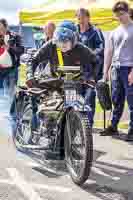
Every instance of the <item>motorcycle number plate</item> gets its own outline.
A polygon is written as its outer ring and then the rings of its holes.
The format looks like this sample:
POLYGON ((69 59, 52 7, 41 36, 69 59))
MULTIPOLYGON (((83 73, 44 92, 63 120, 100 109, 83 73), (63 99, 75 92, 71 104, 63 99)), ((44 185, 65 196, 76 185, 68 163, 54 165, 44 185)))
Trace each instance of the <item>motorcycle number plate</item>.
POLYGON ((77 100, 76 90, 66 90, 65 93, 67 103, 68 102, 72 102, 77 100))

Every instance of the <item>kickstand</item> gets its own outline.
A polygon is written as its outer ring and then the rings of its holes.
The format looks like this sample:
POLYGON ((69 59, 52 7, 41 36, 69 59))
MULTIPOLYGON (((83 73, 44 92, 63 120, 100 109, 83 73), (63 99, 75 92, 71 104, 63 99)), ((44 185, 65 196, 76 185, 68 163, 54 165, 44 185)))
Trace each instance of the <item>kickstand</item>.
POLYGON ((104 109, 104 131, 106 128, 106 111, 104 109))

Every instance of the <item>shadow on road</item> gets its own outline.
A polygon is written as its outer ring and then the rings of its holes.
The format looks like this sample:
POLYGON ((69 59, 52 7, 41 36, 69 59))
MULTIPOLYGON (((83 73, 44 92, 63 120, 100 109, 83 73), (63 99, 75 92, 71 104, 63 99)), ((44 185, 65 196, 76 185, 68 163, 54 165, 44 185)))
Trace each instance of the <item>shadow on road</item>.
MULTIPOLYGON (((132 194, 133 188, 133 169, 119 165, 111 164, 105 162, 97 161, 97 158, 96 161, 94 163, 94 167, 98 169, 98 173, 96 173, 92 168, 91 174, 89 178, 90 179, 96 183, 91 184, 86 182, 81 188, 85 191, 103 200, 133 200, 133 192, 132 194)), ((98 154, 99 152, 95 153, 98 154)), ((129 160, 128 158, 127 161, 129 160)))
MULTIPOLYGON (((133 168, 130 167, 130 164, 126 165, 125 163, 128 162, 132 162, 133 160, 133 159, 121 157, 124 161, 124 167, 122 162, 119 163, 119 159, 120 158, 116 159, 116 165, 115 162, 111 161, 108 164, 108 161, 104 160, 100 161, 100 157, 106 156, 107 152, 96 150, 94 150, 94 154, 93 165, 90 176, 89 175, 89 180, 93 181, 93 183, 86 182, 82 187, 79 187, 86 192, 90 193, 94 196, 100 199, 105 200, 133 200, 133 168)), ((50 178, 59 178, 64 175, 68 174, 65 163, 64 161, 57 161, 45 160, 43 153, 39 152, 31 152, 29 151, 24 153, 27 155, 35 161, 42 165, 37 167, 33 167, 33 171, 34 170, 50 178)))
POLYGON ((88 186, 87 184, 83 186, 82 189, 83 189, 90 194, 90 193, 96 197, 101 199, 104 200, 132 200, 133 198, 133 194, 125 191, 116 189, 112 189, 111 187, 104 185, 106 186, 102 186, 98 184, 93 184, 88 186))

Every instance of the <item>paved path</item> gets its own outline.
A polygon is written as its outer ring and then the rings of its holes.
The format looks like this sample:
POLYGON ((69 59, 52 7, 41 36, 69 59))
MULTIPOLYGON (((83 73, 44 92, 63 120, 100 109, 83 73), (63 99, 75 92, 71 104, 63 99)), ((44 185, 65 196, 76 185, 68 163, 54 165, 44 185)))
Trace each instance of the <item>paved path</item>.
POLYGON ((101 137, 95 133, 94 136, 94 160, 92 169, 91 174, 87 182, 81 187, 76 186, 71 180, 63 162, 53 162, 51 169, 47 168, 47 163, 42 168, 42 165, 38 163, 29 156, 23 154, 16 151, 12 143, 11 139, 6 135, 1 134, 0 139, 0 200, 63 200, 82 200, 80 199, 89 200, 133 200, 133 146, 121 140, 112 139, 111 137, 101 137))

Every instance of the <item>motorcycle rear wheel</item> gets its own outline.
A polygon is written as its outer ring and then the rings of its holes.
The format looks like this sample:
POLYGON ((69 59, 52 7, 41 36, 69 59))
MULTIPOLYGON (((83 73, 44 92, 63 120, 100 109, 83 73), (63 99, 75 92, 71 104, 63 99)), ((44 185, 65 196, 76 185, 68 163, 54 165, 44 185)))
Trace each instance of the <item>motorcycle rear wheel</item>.
POLYGON ((17 110, 16 117, 16 121, 15 128, 13 130, 13 140, 14 144, 17 149, 22 151, 23 150, 22 145, 24 145, 29 144, 32 140, 32 128, 31 126, 32 122, 31 124, 32 116, 32 108, 30 104, 28 102, 27 104, 21 105, 21 108, 19 104, 19 110, 17 110))

